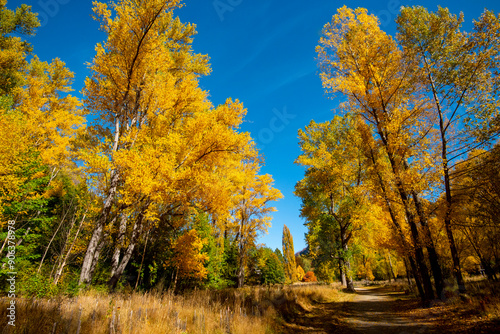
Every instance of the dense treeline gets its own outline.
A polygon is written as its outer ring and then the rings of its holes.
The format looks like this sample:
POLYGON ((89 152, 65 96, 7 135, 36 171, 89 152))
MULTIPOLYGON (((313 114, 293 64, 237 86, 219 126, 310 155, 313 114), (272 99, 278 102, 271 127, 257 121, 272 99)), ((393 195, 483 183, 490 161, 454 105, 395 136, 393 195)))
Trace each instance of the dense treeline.
POLYGON ((73 74, 59 58, 49 63, 39 59, 25 37, 34 35, 39 21, 28 5, 8 10, 6 0, 0 0, 0 205, 2 278, 15 269, 21 294, 43 296, 59 292, 74 293, 87 286, 132 289, 170 288, 177 291, 199 287, 209 288, 240 287, 246 284, 264 284, 339 280, 351 291, 357 279, 394 279, 405 275, 426 303, 433 298, 443 298, 446 285, 453 279, 459 292, 465 292, 464 275, 484 273, 490 280, 497 280, 500 269, 499 227, 500 203, 500 149, 497 142, 500 120, 498 110, 500 17, 486 10, 468 33, 462 30, 463 17, 440 7, 434 14, 421 7, 403 7, 397 19, 398 34, 393 38, 381 30, 377 18, 363 9, 341 8, 325 27, 317 49, 320 74, 326 93, 344 98, 337 114, 330 122, 312 123, 298 133, 302 152, 295 162, 307 168, 303 179, 296 184, 295 193, 302 201, 301 215, 307 224, 307 251, 296 256, 290 230, 284 225, 282 252, 256 244, 258 236, 268 231, 274 202, 282 197, 271 176, 259 173, 263 161, 249 133, 239 131, 246 112, 240 101, 230 99, 215 107, 198 84, 201 77, 210 74, 209 58, 192 50, 195 25, 182 23, 174 14, 181 1, 173 0, 94 2, 94 14, 108 38, 97 46, 81 100, 71 94, 73 74))
POLYGON ((326 93, 344 97, 337 116, 333 120, 319 124, 312 121, 299 135, 302 153, 295 162, 306 167, 305 177, 296 186, 296 194, 302 198, 302 214, 308 227, 307 241, 320 276, 337 272, 348 289, 353 289, 352 280, 356 277, 373 278, 373 268, 390 280, 404 271, 414 278, 418 291, 424 302, 436 298, 444 298, 445 279, 453 277, 460 292, 465 292, 464 273, 477 273, 484 269, 489 279, 496 279, 500 269, 498 259, 498 198, 499 162, 497 138, 499 133, 498 86, 500 17, 487 10, 475 21, 471 32, 462 31, 463 15, 455 16, 442 7, 436 13, 419 6, 402 8, 397 20, 398 33, 394 39, 381 30, 378 19, 363 9, 340 8, 323 30, 317 49, 321 80, 326 93))
POLYGON ((9 10, 1 0, 0 133, 0 195, 2 234, 3 276, 12 271, 5 257, 15 247, 15 270, 19 272, 18 285, 23 293, 41 295, 64 291, 75 291, 89 285, 148 289, 157 285, 173 288, 241 286, 246 283, 276 283, 284 281, 284 268, 276 252, 256 244, 256 237, 266 232, 270 222, 271 202, 283 197, 273 186, 272 176, 258 173, 262 160, 250 135, 238 129, 246 112, 241 102, 228 99, 224 105, 213 106, 199 84, 199 78, 210 73, 207 56, 194 53, 190 45, 196 32, 194 25, 182 23, 172 12, 181 5, 179 1, 119 1, 115 3, 94 3, 94 13, 108 39, 96 46, 96 55, 89 67, 91 75, 85 81, 82 101, 70 94, 73 75, 58 58, 48 64, 38 59, 24 37, 34 34, 39 22, 29 6, 23 5, 15 10, 9 10), (15 233, 7 234, 12 224, 15 233))

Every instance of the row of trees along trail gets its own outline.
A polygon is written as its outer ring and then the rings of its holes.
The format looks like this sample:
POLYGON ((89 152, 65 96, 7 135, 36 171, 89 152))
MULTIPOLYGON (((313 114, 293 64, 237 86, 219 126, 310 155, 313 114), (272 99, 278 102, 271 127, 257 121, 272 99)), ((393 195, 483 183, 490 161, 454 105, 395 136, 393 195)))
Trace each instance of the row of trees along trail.
MULTIPOLYGON (((301 215, 306 219, 309 259, 294 256, 290 231, 284 228, 283 253, 255 245, 259 235, 267 232, 274 202, 282 197, 270 175, 260 175, 262 160, 249 133, 239 131, 246 112, 241 102, 231 99, 215 107, 198 84, 201 77, 210 74, 208 57, 192 51, 195 25, 182 23, 173 13, 182 4, 177 0, 94 2, 93 11, 107 39, 98 44, 83 91, 83 101, 70 94, 74 75, 59 58, 49 63, 39 59, 25 37, 34 38, 39 21, 28 5, 10 11, 6 0, 0 0, 0 134, 0 191, 1 255, 8 250, 8 221, 16 222, 16 257, 20 292, 35 296, 51 294, 59 288, 71 291, 93 284, 147 289, 163 285, 175 288, 242 286, 247 283, 274 283, 315 278, 310 269, 322 280, 331 280, 336 273, 350 291, 354 278, 395 277, 405 271, 414 278, 423 302, 442 295, 445 279, 454 275, 459 291, 464 292, 463 271, 474 272, 481 265, 490 279, 496 279, 500 266, 499 230, 500 202, 500 148, 495 144, 500 123, 498 112, 500 19, 486 10, 467 33, 462 27, 463 19, 440 7, 434 14, 421 7, 403 7, 397 19, 398 33, 394 38, 381 31, 377 18, 363 9, 341 8, 325 27, 317 49, 321 80, 327 93, 344 98, 334 119, 320 124, 314 122, 299 132, 301 153, 296 162, 306 168, 305 178, 297 183, 295 192, 302 200, 301 215)), ((7 276, 9 269, 4 261, 0 273, 7 276)), ((6 279, 0 286, 7 290, 6 279)))
POLYGON ((12 11, 4 0, 0 4, 1 13, 0 88, 0 194, 3 252, 7 242, 7 221, 16 221, 16 235, 24 235, 30 242, 25 248, 20 237, 16 256, 19 261, 20 286, 37 290, 26 293, 43 293, 35 288, 42 281, 50 290, 56 286, 74 286, 107 283, 111 289, 121 284, 147 288, 163 284, 174 288, 242 286, 248 278, 274 283, 285 279, 277 254, 256 245, 257 236, 267 232, 274 207, 270 204, 283 196, 273 186, 273 177, 259 173, 262 160, 249 133, 238 130, 247 111, 240 102, 229 99, 223 105, 213 106, 199 84, 200 77, 210 73, 208 56, 195 53, 191 48, 196 26, 180 22, 173 12, 182 5, 176 0, 94 2, 93 12, 107 40, 96 45, 96 55, 89 65, 90 75, 85 81, 83 102, 70 94, 73 75, 59 59, 47 64, 39 60, 23 37, 33 35, 40 23, 30 7, 24 5, 12 11), (272 262, 278 273, 267 273, 262 267, 272 262))
MULTIPOLYGON (((473 23, 472 32, 463 31, 463 15, 454 15, 443 7, 432 13, 422 7, 402 7, 396 21, 398 32, 395 39, 381 30, 378 19, 362 8, 353 10, 343 6, 324 27, 317 49, 320 76, 326 93, 343 99, 333 120, 318 124, 313 121, 299 133, 301 154, 295 162, 306 167, 305 177, 297 183, 295 192, 302 200, 301 214, 306 220, 308 246, 317 266, 337 266, 341 278, 348 289, 352 291, 352 260, 365 271, 370 252, 383 249, 394 252, 414 278, 422 300, 426 304, 435 297, 442 298, 445 278, 452 274, 461 293, 465 292, 462 264, 477 258, 490 273, 490 279, 498 270, 498 251, 491 243, 480 244, 492 230, 483 230, 488 225, 498 237, 498 223, 491 214, 498 214, 498 188, 481 189, 485 183, 474 185, 464 179, 477 177, 473 166, 488 169, 498 165, 497 147, 491 150, 498 135, 499 115, 498 111, 500 18, 488 9, 473 23), (483 195, 466 208, 462 205, 478 191, 483 195), (485 214, 479 217, 476 205, 484 208, 485 214)), ((484 176, 492 186, 498 184, 499 174, 484 176)))

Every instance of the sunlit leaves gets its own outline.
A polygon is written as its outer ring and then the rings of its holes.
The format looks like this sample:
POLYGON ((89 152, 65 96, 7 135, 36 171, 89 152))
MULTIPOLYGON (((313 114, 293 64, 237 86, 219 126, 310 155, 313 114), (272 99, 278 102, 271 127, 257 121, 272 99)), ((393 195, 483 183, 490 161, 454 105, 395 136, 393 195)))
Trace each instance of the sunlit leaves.
POLYGON ((202 249, 207 240, 199 238, 198 232, 194 229, 192 229, 180 236, 175 243, 174 248, 175 255, 172 259, 172 264, 174 264, 178 271, 178 279, 194 278, 199 280, 205 278, 208 272, 204 265, 205 262, 209 260, 208 255, 202 252, 202 249))
POLYGON ((260 159, 249 134, 238 131, 247 111, 238 100, 227 99, 224 104, 215 107, 208 99, 208 94, 199 87, 199 77, 210 73, 207 56, 194 53, 191 48, 192 38, 196 32, 193 25, 181 23, 179 19, 174 17, 173 10, 181 5, 179 1, 123 1, 110 4, 94 3, 94 11, 108 40, 96 46, 96 55, 90 66, 93 75, 86 80, 84 92, 89 113, 96 116, 96 122, 90 129, 92 137, 83 151, 85 167, 94 182, 93 190, 105 200, 93 240, 102 239, 101 227, 112 222, 111 215, 126 214, 130 222, 135 221, 141 224, 152 224, 161 231, 184 228, 191 215, 201 211, 209 215, 218 231, 235 231, 246 244, 253 245, 259 233, 266 233, 270 220, 269 214, 274 209, 266 204, 281 197, 281 193, 273 188, 271 176, 257 176, 260 159))
POLYGON ((287 282, 295 282, 297 279, 297 269, 295 259, 295 255, 293 243, 293 238, 288 227, 284 224, 283 231, 282 242, 284 262, 284 266, 286 277, 287 282))

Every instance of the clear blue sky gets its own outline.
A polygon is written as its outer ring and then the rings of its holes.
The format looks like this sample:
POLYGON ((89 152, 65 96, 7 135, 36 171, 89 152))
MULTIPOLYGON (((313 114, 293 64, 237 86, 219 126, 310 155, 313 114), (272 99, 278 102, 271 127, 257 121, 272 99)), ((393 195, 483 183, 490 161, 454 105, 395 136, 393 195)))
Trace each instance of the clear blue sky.
MULTIPOLYGON (((299 153, 297 131, 307 125, 311 119, 321 122, 331 118, 338 102, 325 98, 317 72, 314 49, 317 44, 323 25, 329 21, 338 8, 345 4, 351 8, 364 7, 379 17, 385 31, 394 36, 395 30, 394 20, 400 7, 404 5, 422 5, 433 11, 438 8, 434 1, 402 0, 377 1, 353 0, 347 2, 316 0, 307 1, 296 0, 185 0, 185 7, 176 12, 182 21, 196 23, 198 32, 194 42, 194 52, 210 55, 213 73, 201 80, 201 86, 210 92, 212 102, 216 105, 222 103, 229 97, 241 100, 249 111, 242 131, 250 131, 267 162, 261 171, 273 175, 276 187, 283 193, 284 199, 276 203, 278 211, 273 214, 273 222, 268 234, 259 240, 272 248, 281 248, 283 223, 289 227, 293 236, 296 252, 306 247, 304 235, 306 230, 299 215, 300 200, 293 195, 294 185, 303 177, 304 169, 293 163, 299 153)), ((98 29, 98 23, 91 19, 92 0, 9 0, 7 6, 12 9, 23 3, 31 5, 34 12, 38 12, 42 25, 34 38, 30 38, 34 51, 42 60, 49 61, 57 56, 75 73, 74 88, 78 97, 85 78, 89 73, 85 63, 91 61, 94 55, 94 45, 106 38, 98 29)), ((500 2, 493 0, 484 1, 444 0, 438 3, 443 7, 447 7, 454 13, 465 12, 465 30, 470 30, 472 19, 476 18, 487 8, 500 13, 500 2)))

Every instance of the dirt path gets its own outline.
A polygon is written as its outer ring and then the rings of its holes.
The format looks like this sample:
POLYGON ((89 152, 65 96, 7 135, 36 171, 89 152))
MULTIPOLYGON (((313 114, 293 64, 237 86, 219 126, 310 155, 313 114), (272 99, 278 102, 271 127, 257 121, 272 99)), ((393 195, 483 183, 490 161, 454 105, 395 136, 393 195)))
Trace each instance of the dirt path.
POLYGON ((293 319, 288 319, 285 331, 287 333, 380 333, 386 334, 395 333, 433 333, 433 324, 431 318, 412 316, 408 309, 415 306, 413 302, 404 299, 404 292, 394 292, 389 288, 357 287, 357 292, 352 301, 343 303, 334 303, 316 304, 309 310, 302 311, 293 319))
POLYGON ((413 317, 406 312, 401 312, 407 308, 406 301, 399 298, 404 296, 404 293, 398 292, 392 292, 386 288, 356 288, 357 294, 352 302, 345 303, 345 319, 347 327, 354 333, 427 333, 432 332, 433 325, 431 320, 413 317))

